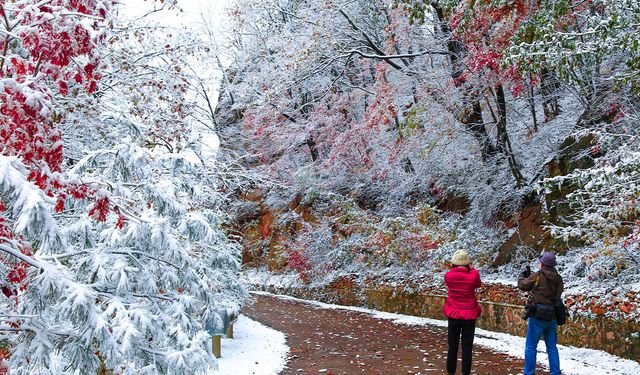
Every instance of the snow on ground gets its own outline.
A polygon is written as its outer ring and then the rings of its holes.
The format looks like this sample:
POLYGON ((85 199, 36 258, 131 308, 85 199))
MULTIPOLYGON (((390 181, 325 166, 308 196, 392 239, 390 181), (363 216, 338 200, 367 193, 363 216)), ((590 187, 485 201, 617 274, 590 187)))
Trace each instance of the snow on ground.
POLYGON ((302 287, 303 285, 300 279, 300 275, 296 273, 275 274, 262 269, 249 268, 242 271, 241 278, 246 285, 261 285, 278 288, 289 288, 302 287))
POLYGON ((289 348, 286 344, 285 335, 278 331, 274 330, 244 316, 240 315, 234 326, 234 339, 222 338, 221 353, 222 357, 218 361, 218 371, 214 371, 210 375, 236 375, 240 374, 247 375, 275 375, 281 372, 286 364, 289 348))
MULTIPOLYGON (((621 358, 599 350, 572 347, 570 346, 558 345, 563 374, 568 375, 621 375, 640 374, 640 364, 634 361, 621 358)), ((446 327, 447 321, 384 312, 358 307, 334 305, 315 301, 304 300, 282 295, 275 295, 263 292, 251 292, 255 294, 273 295, 277 297, 311 304, 323 308, 350 310, 369 314, 377 318, 391 320, 398 324, 417 325, 432 325, 446 327)), ((489 349, 507 354, 517 358, 524 358, 525 338, 517 336, 480 329, 476 329, 476 336, 474 343, 489 349)), ((538 363, 546 366, 548 362, 543 341, 538 344, 538 363)))

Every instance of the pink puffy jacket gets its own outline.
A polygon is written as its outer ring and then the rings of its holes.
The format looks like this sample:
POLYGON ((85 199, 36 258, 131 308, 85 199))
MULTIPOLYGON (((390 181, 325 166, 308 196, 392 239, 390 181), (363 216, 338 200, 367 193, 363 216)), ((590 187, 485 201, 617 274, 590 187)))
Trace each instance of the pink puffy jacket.
POLYGON ((469 269, 465 267, 454 267, 445 274, 445 283, 448 289, 448 296, 443 310, 445 315, 450 318, 466 320, 475 320, 481 315, 481 308, 478 303, 475 290, 481 286, 481 281, 479 272, 473 268, 469 269))

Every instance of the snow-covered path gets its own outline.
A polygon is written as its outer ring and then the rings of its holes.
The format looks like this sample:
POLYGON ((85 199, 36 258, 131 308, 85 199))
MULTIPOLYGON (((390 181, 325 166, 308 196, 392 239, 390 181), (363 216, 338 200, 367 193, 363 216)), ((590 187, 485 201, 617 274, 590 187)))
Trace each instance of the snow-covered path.
MULTIPOLYGON (((254 293, 255 302, 245 308, 245 313, 254 319, 285 333, 291 350, 289 361, 282 374, 316 373, 353 374, 359 373, 374 374, 443 374, 446 351, 446 322, 437 320, 381 312, 367 309, 332 305, 261 293, 254 293)), ((524 338, 477 329, 474 350, 473 373, 499 375, 522 374, 524 338)), ((563 375, 627 375, 640 374, 640 364, 613 356, 601 351, 560 346, 560 352, 563 375)), ((547 361, 543 343, 540 343, 538 360, 542 368, 547 361)))
POLYGON ((211 375, 275 375, 281 372, 286 363, 289 349, 285 342, 284 334, 241 315, 234 326, 234 339, 222 338, 222 356, 218 361, 218 371, 212 372, 211 375))

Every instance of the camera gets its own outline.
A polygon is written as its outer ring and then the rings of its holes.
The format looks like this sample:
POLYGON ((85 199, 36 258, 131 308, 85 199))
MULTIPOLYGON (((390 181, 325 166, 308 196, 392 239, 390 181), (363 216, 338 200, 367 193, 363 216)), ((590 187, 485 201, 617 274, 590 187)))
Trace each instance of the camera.
POLYGON ((523 320, 527 320, 527 319, 535 314, 535 306, 529 303, 528 303, 524 305, 524 310, 522 313, 521 317, 523 320))
POLYGON ((531 275, 531 269, 529 265, 526 265, 525 268, 525 270, 521 273, 522 277, 527 278, 531 275))

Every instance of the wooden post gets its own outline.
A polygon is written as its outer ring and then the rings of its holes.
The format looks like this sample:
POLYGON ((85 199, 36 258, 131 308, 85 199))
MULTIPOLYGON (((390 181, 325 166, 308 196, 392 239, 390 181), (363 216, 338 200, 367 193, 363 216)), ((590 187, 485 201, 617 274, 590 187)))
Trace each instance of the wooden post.
POLYGON ((231 339, 235 338, 233 336, 233 323, 230 323, 227 330, 226 337, 231 339))
POLYGON ((212 338, 212 351, 213 355, 217 358, 221 358, 221 336, 219 335, 213 335, 212 338))

